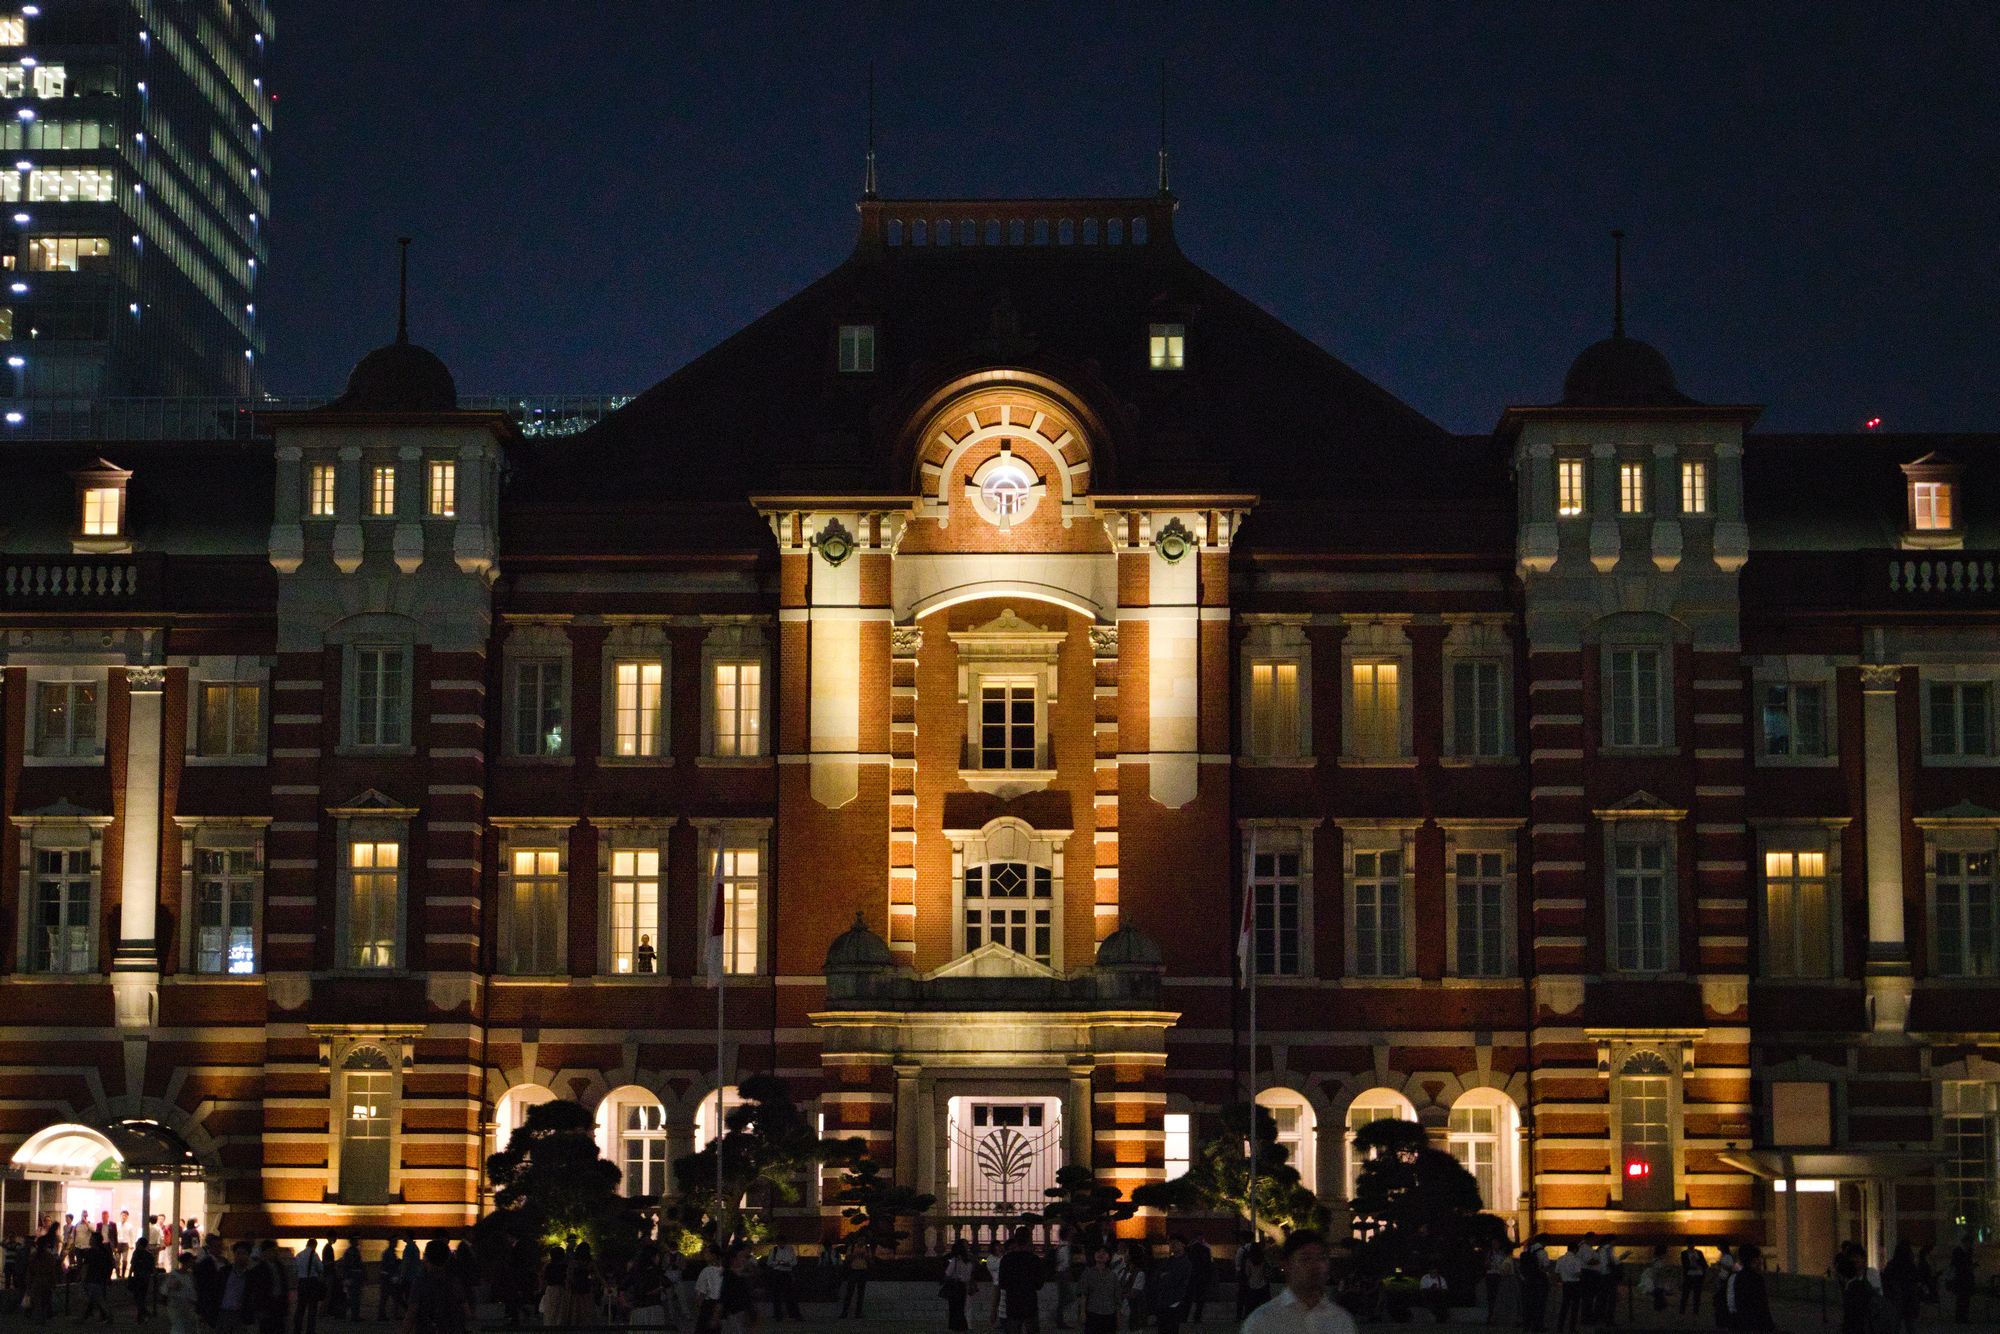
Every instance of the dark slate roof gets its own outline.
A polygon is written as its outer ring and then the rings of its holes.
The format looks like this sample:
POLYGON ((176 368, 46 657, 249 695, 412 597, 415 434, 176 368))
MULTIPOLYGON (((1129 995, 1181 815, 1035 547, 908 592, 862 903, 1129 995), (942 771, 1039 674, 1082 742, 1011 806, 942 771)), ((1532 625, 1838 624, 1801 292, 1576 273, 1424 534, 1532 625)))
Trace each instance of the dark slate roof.
MULTIPOLYGON (((865 202, 860 243, 841 265, 577 438, 519 452, 509 492, 510 545, 541 553, 569 543, 554 515, 779 492, 895 494, 911 487, 910 462, 897 445, 925 397, 964 373, 1003 365, 1043 372, 1076 391, 1106 427, 1097 441, 1092 487, 1110 493, 1188 490, 1254 492, 1263 499, 1243 538, 1248 544, 1345 549, 1512 551, 1512 513, 1504 454, 1489 438, 1456 438, 1199 267, 1173 242, 1171 200, 865 202), (1146 217, 1146 244, 1086 245, 1033 244, 1036 218, 1146 217), (948 218, 1001 229, 1002 245, 944 246, 883 243, 890 220, 948 218), (872 322, 878 329, 876 372, 842 375, 836 368, 837 325, 872 322), (1146 326, 1159 321, 1186 325, 1186 369, 1154 372, 1147 364, 1146 326), (1004 240, 1014 219, 1024 222, 1022 244, 1004 240)), ((654 526, 654 542, 677 540, 667 524, 654 526)))
POLYGON ((1744 499, 1752 551, 1837 552, 1896 548, 1907 524, 1907 480, 1900 468, 1936 451, 1962 466, 1957 501, 1966 550, 2000 549, 2000 434, 1756 434, 1745 438, 1744 499))
POLYGON ((70 473, 97 467, 100 459, 130 472, 126 500, 126 526, 136 551, 208 556, 268 556, 275 468, 270 442, 138 441, 69 443, 18 442, 0 449, 0 551, 12 554, 59 554, 69 552, 77 521, 76 484, 70 473))
POLYGON ((343 395, 325 406, 328 411, 369 412, 448 412, 457 409, 457 393, 454 379, 446 365, 433 353, 401 336, 396 341, 367 353, 352 369, 343 395))
POLYGON ((1678 390, 1672 368, 1665 355, 1649 344, 1620 333, 1588 346, 1576 359, 1565 377, 1562 404, 1566 406, 1607 407, 1651 407, 1691 405, 1694 401, 1678 390))

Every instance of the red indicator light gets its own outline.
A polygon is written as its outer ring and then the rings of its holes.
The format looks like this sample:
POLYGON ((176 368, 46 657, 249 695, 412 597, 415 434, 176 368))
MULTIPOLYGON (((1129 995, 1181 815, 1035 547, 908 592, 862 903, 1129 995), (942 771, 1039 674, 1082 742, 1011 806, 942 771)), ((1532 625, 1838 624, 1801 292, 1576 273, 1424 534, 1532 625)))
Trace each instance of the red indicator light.
POLYGON ((1865 424, 1865 429, 1870 430, 1876 430, 1880 428, 1882 424, 1882 419, 1878 416, 1867 420, 1865 424))
POLYGON ((1627 1164, 1626 1171, 1627 1178, 1640 1179, 1650 1176, 1650 1164, 1643 1161, 1632 1161, 1627 1164))

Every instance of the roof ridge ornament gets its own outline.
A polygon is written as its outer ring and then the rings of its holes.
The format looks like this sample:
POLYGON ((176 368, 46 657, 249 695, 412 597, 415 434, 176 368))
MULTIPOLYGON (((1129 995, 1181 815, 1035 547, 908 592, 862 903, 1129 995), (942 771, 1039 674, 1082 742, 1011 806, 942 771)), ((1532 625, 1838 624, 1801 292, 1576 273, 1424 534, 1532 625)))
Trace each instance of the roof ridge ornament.
POLYGON ((1168 107, 1167 62, 1164 56, 1160 59, 1159 74, 1159 134, 1157 191, 1163 197, 1171 194, 1170 183, 1168 141, 1168 107))
POLYGON ((878 199, 875 135, 875 70, 872 60, 868 67, 867 86, 866 143, 863 194, 865 200, 878 199))
POLYGON ((398 321, 396 343, 405 345, 409 343, 407 315, 408 295, 408 253, 413 238, 401 235, 397 239, 399 247, 398 321))

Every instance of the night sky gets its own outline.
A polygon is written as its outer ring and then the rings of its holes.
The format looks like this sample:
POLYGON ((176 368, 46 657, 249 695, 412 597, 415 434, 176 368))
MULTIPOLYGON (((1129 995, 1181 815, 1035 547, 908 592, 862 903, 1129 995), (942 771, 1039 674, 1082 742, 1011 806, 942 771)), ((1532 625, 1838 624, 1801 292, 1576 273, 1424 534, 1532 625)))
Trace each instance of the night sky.
POLYGON ((637 392, 840 262, 851 246, 861 173, 865 69, 876 62, 882 194, 895 197, 1145 194, 1153 189, 1158 60, 1170 62, 1173 173, 1182 247, 1193 259, 1449 429, 1488 431, 1505 403, 1551 401, 1575 352, 1609 330, 1609 228, 1626 228, 1629 331, 1667 352, 1686 391, 1708 402, 1765 402, 1764 429, 1848 430, 1877 415, 1889 430, 2000 430, 2000 4, 1545 4, 969 3, 682 4, 656 0, 385 0, 284 5, 273 53, 277 158, 266 311, 271 389, 334 392, 359 354, 393 335, 394 235, 414 234, 412 336, 446 358, 463 392, 637 392))

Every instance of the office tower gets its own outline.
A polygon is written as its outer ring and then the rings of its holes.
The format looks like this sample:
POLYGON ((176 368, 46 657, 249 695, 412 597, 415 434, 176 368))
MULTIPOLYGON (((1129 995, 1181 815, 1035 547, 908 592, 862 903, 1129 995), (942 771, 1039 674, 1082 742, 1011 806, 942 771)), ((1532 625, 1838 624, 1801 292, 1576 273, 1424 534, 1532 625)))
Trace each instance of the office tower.
POLYGON ((0 9, 0 260, 8 290, 0 315, 8 374, 0 377, 0 435, 117 433, 118 400, 161 396, 240 396, 255 393, 264 340, 257 326, 256 289, 266 250, 273 99, 265 75, 273 22, 265 0, 43 0, 0 9))

